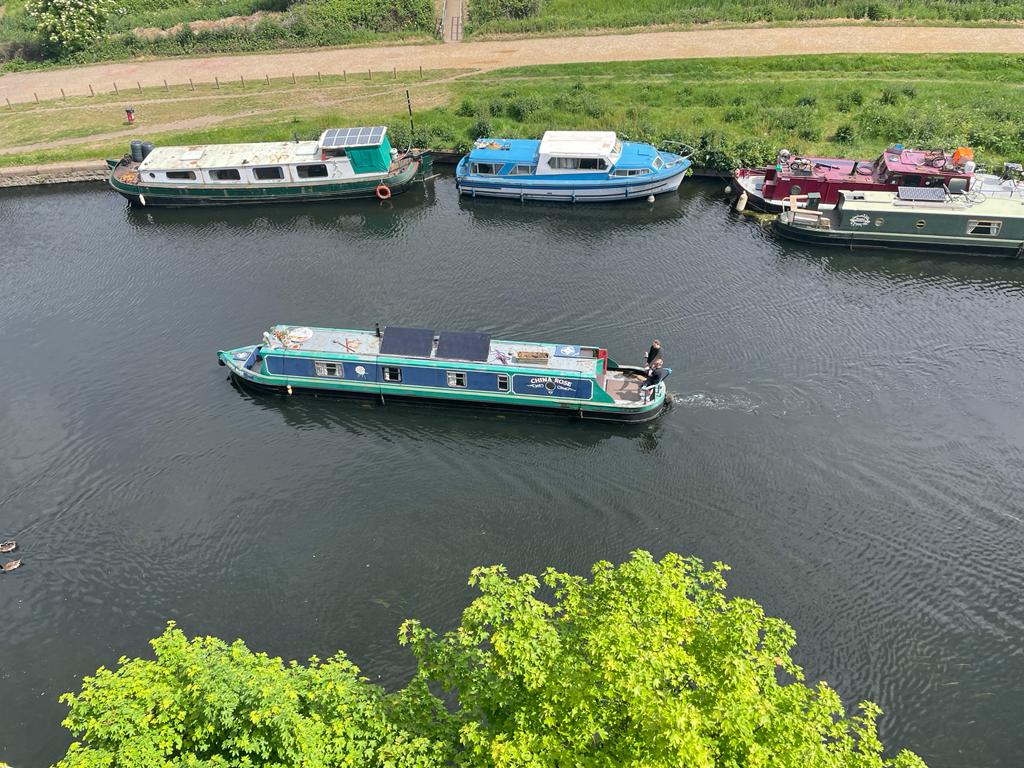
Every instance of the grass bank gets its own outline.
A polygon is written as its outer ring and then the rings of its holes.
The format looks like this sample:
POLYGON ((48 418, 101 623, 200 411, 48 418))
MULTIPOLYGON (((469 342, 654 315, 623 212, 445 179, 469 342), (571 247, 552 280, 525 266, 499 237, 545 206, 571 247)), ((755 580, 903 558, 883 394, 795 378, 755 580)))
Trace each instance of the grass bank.
MULTIPOLYGON (((327 126, 379 121, 391 125, 396 145, 412 140, 420 146, 466 149, 476 136, 536 137, 549 128, 612 129, 629 138, 654 142, 681 141, 697 148, 696 162, 720 170, 769 161, 783 145, 794 152, 872 158, 890 141, 923 147, 971 145, 981 162, 991 165, 1024 157, 1024 57, 981 54, 956 55, 855 55, 655 61, 638 63, 525 67, 452 79, 453 73, 432 73, 395 82, 331 82, 330 90, 311 82, 285 83, 257 92, 199 90, 174 95, 172 101, 158 91, 151 93, 152 107, 139 107, 142 122, 135 133, 163 143, 183 143, 288 139, 294 134, 312 136, 327 126), (215 110, 218 123, 188 130, 146 128, 160 123, 148 110, 165 110, 164 126, 215 110), (410 137, 404 106, 404 86, 410 86, 417 109, 415 135, 410 137)), ((0 115, 0 135, 6 147, 17 146, 40 135, 37 114, 47 108, 52 140, 75 138, 78 144, 0 155, 0 166, 122 155, 130 137, 101 138, 109 129, 117 102, 95 105, 83 99, 71 104, 26 105, 0 115)))
POLYGON ((591 29, 617 29, 658 25, 692 25, 716 22, 765 23, 834 19, 889 20, 974 22, 981 21, 1016 21, 1024 19, 1024 0, 709 0, 555 0, 469 0, 469 17, 466 24, 467 35, 506 33, 558 33, 591 29))

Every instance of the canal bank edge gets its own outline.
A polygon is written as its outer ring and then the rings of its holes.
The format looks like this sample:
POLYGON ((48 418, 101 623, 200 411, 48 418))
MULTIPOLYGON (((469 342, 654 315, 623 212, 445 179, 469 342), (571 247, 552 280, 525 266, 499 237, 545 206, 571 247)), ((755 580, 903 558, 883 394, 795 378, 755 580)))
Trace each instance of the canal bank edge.
POLYGON ((110 172, 105 160, 89 160, 62 163, 0 168, 0 188, 14 188, 68 183, 106 181, 110 172))

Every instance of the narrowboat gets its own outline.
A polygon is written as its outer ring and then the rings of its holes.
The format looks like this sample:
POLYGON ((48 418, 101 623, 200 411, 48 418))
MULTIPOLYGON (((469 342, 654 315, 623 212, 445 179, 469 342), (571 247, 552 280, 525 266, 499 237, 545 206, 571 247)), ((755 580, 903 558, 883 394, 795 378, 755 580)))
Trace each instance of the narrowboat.
POLYGON ((540 140, 483 138, 476 141, 469 154, 461 159, 456 168, 456 184, 462 195, 571 202, 602 202, 644 198, 677 190, 691 164, 688 148, 683 154, 660 151, 651 145, 620 140, 614 132, 572 131, 547 131, 540 140))
POLYGON ((407 189, 421 169, 423 153, 410 151, 401 153, 391 148, 386 126, 326 129, 317 140, 221 145, 203 145, 156 147, 147 142, 132 142, 132 152, 118 161, 111 161, 110 186, 135 206, 183 206, 299 202, 375 196, 386 199, 407 189))
POLYGON ((810 207, 794 207, 779 214, 773 222, 775 231, 785 237, 812 243, 837 245, 850 248, 862 247, 1024 258, 1024 195, 993 197, 970 191, 952 193, 941 188, 900 187, 896 192, 870 191, 840 191, 838 205, 831 211, 814 210, 814 197, 810 207))
POLYGON ((817 193, 820 197, 820 209, 829 210, 839 202, 839 190, 894 191, 900 187, 940 187, 961 184, 972 190, 1001 195, 1019 194, 1021 190, 1013 170, 1020 167, 1007 163, 1004 176, 977 173, 972 150, 962 147, 951 153, 941 150, 921 151, 896 145, 889 148, 873 161, 814 157, 797 157, 785 150, 779 151, 774 168, 740 168, 734 172, 733 177, 744 206, 770 212, 782 211, 790 196, 817 193))
POLYGON ((219 364, 227 367, 233 379, 247 388, 271 393, 364 398, 380 403, 403 402, 478 407, 556 415, 585 420, 641 422, 657 418, 667 401, 664 382, 642 392, 646 372, 639 366, 617 365, 604 348, 593 346, 494 340, 486 333, 388 326, 374 331, 278 325, 263 334, 261 343, 217 352, 219 364))

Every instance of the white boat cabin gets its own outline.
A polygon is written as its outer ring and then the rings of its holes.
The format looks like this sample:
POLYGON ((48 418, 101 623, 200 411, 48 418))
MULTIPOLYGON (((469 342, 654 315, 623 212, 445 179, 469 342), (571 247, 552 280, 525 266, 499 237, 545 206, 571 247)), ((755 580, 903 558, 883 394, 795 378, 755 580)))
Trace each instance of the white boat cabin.
POLYGON ((209 186, 303 184, 380 177, 387 175, 396 152, 390 146, 385 126, 325 130, 317 141, 270 142, 262 143, 157 147, 151 150, 138 166, 139 181, 147 185, 164 184, 179 186, 205 185, 209 186))
POLYGON ((613 132, 589 131, 546 131, 539 144, 536 171, 537 175, 584 171, 597 172, 607 172, 616 165, 622 154, 622 143, 613 132))

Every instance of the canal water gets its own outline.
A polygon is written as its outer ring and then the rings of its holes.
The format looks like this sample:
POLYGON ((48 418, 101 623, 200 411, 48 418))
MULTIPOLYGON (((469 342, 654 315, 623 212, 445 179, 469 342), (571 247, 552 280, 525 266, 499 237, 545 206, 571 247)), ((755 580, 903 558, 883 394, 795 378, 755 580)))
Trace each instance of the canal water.
POLYGON ((415 616, 439 631, 453 626, 473 594, 465 584, 472 566, 500 562, 516 573, 552 567, 583 573, 597 559, 623 560, 633 548, 679 552, 731 563, 730 586, 793 624, 809 680, 827 679, 850 704, 868 697, 883 706, 882 733, 888 746, 914 748, 934 768, 1019 766, 1024 744, 1019 718, 1024 711, 1024 266, 1012 262, 857 254, 787 244, 731 209, 718 183, 687 182, 679 195, 615 206, 546 206, 459 198, 449 177, 391 201, 239 210, 132 210, 100 185, 6 193, 0 199, 0 392, 0 537, 17 535, 24 567, 0 578, 0 759, 21 768, 58 760, 69 742, 57 697, 99 666, 142 653, 171 618, 189 633, 243 638, 255 649, 299 659, 345 649, 370 679, 395 688, 406 682, 414 660, 394 639, 401 620, 415 616), (278 323, 372 327, 374 322, 489 331, 502 337, 605 345, 619 361, 639 361, 655 336, 664 342, 674 406, 653 425, 620 426, 414 408, 251 396, 234 388, 214 359, 217 349, 257 342, 263 329, 278 323))

